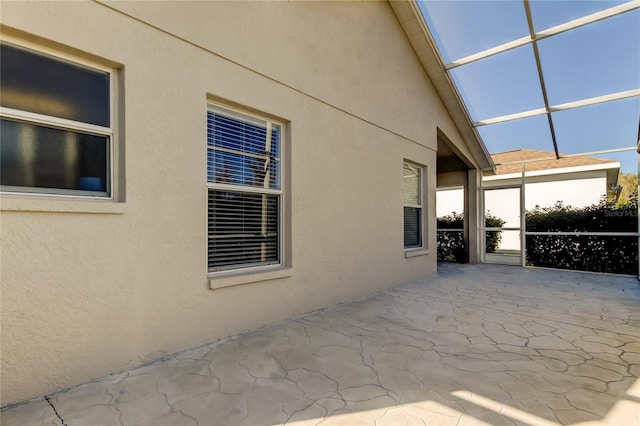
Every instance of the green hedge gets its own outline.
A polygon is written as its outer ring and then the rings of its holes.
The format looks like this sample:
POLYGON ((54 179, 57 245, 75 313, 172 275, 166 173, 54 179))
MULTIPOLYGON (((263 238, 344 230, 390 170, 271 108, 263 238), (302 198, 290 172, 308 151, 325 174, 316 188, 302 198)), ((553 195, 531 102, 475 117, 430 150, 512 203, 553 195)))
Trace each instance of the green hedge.
POLYGON ((598 232, 635 232, 638 226, 637 207, 637 197, 630 202, 623 205, 608 203, 603 200, 599 203, 581 208, 574 208, 570 206, 564 206, 560 201, 554 207, 538 208, 526 212, 526 221, 527 231, 534 232, 552 232, 556 231, 571 232, 585 231, 598 232))
MULTIPOLYGON (((526 237, 527 265, 600 272, 605 272, 638 275, 638 237, 600 236, 583 236, 531 235, 526 237)), ((534 232, 636 232, 638 228, 637 207, 637 198, 633 198, 630 203, 623 205, 608 204, 604 200, 597 204, 581 208, 574 208, 560 204, 547 208, 538 208, 526 212, 527 232, 534 232)))
POLYGON ((437 236, 437 258, 441 260, 446 260, 455 261, 461 263, 465 263, 468 261, 466 248, 464 242, 464 233, 460 231, 438 231, 437 236))
MULTIPOLYGON (((463 263, 468 261, 468 254, 464 243, 463 232, 457 231, 438 231, 437 240, 437 258, 443 260, 451 260, 463 263)), ((463 229, 464 225, 464 214, 454 212, 450 215, 442 216, 437 219, 437 227, 440 229, 463 229)), ((499 245, 502 238, 501 231, 487 231, 486 244, 486 253, 493 253, 499 245)), ((486 218, 486 227, 501 227, 505 221, 489 214, 486 218)))
MULTIPOLYGON (((638 237, 554 235, 531 235, 526 237, 526 261, 528 265, 554 268, 638 275, 638 237)), ((527 231, 532 232, 636 232, 638 228, 637 200, 635 196, 628 204, 616 205, 602 201, 597 204, 581 208, 573 208, 559 203, 552 207, 534 209, 526 212, 527 231)), ((437 259, 466 262, 468 258, 462 232, 452 231, 438 231, 437 259)), ((463 229, 463 214, 454 213, 437 219, 437 227, 443 229, 463 229)), ((487 231, 485 253, 494 253, 502 238, 501 231, 487 231)), ((502 227, 505 221, 489 214, 486 219, 486 227, 502 227)))
MULTIPOLYGON (((502 237, 502 231, 486 231, 486 236, 485 253, 494 253, 500 244, 502 237)), ((485 214, 485 227, 502 227, 505 223, 505 221, 497 217, 490 214, 485 214)))
MULTIPOLYGON (((463 263, 467 261, 466 250, 463 237, 463 232, 459 231, 437 231, 437 258, 441 260, 449 260, 463 263)), ((451 213, 453 214, 437 218, 437 229, 463 229, 463 214, 451 213)))
POLYGON ((638 237, 590 236, 536 236, 527 236, 526 243, 527 254, 526 259, 528 265, 564 269, 638 275, 638 237))

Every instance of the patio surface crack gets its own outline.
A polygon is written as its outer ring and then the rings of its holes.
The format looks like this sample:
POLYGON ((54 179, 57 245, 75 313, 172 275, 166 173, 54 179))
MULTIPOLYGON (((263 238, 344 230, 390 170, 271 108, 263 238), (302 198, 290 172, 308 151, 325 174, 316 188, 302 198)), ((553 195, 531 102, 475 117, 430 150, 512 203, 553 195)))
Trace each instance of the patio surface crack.
MULTIPOLYGON (((635 328, 620 327, 614 317, 635 318, 634 305, 604 298, 584 301, 555 297, 555 293, 539 297, 550 302, 543 311, 534 302, 520 303, 521 295, 512 295, 514 300, 509 306, 500 288, 490 291, 461 287, 436 288, 422 283, 423 292, 390 290, 390 295, 380 295, 256 331, 233 337, 164 358, 165 362, 122 373, 65 394, 49 394, 39 400, 38 405, 52 424, 106 424, 108 419, 116 426, 132 423, 143 425, 186 423, 194 425, 258 423, 290 425, 297 422, 318 426, 333 423, 401 424, 412 419, 418 424, 428 424, 432 421, 461 426, 476 422, 499 423, 508 426, 525 422, 526 417, 562 424, 590 421, 606 424, 634 424, 632 405, 640 400, 625 397, 640 372, 640 346, 635 328), (573 309, 588 312, 583 322, 564 312, 573 309), (490 401, 490 409, 477 403, 476 394, 490 401), (559 310, 552 321, 544 318, 556 306, 559 310), (66 408, 71 401, 78 401, 83 410, 66 408), (56 416, 52 416, 42 399, 46 400, 56 416), (590 313, 600 306, 601 316, 590 313), (621 412, 615 407, 624 398, 621 412), (62 411, 70 423, 63 420, 62 411)), ((532 301, 539 286, 530 289, 532 301)), ((33 415, 23 408, 26 416, 33 415)))
POLYGON ((49 397, 45 395, 44 397, 53 410, 55 414, 60 420, 63 426, 68 426, 65 422, 63 418, 61 417, 53 403, 51 401, 49 397))

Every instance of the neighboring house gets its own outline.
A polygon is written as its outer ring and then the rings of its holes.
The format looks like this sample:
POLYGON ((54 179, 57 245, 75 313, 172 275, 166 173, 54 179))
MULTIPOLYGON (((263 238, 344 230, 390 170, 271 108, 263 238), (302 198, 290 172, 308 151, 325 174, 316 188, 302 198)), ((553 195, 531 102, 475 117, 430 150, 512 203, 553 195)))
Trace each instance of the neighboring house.
MULTIPOLYGON (((616 186, 620 165, 619 161, 583 156, 555 158, 554 152, 529 149, 521 149, 491 155, 496 167, 496 175, 483 177, 483 186, 487 187, 514 184, 520 184, 524 165, 524 172, 526 180, 524 204, 525 210, 552 207, 558 203, 576 208, 596 204, 608 196, 608 188, 616 186)), ((510 209, 499 209, 503 205, 519 205, 520 201, 515 194, 507 191, 502 191, 495 194, 495 199, 486 202, 485 210, 491 210, 489 204, 496 206, 491 213, 506 220, 505 227, 514 226, 519 228, 519 215, 514 217, 510 209)), ((503 232, 498 251, 520 250, 521 243, 519 232, 503 232)))
POLYGON ((537 206, 544 207, 550 207, 561 201, 563 205, 578 208, 597 203, 603 198, 611 194, 610 188, 615 187, 620 169, 620 162, 613 160, 585 156, 563 157, 556 159, 554 152, 528 149, 517 150, 493 154, 492 158, 496 166, 496 173, 492 176, 484 176, 483 181, 485 186, 512 184, 520 183, 522 172, 522 163, 524 162, 527 187, 525 201, 525 210, 531 210, 537 206))
MULTIPOLYGON (((442 70, 415 2, 3 2, 2 7, 1 98, 1 179, 2 406, 42 395, 236 333, 436 274, 435 192, 438 169, 456 173, 457 182, 477 190, 481 170, 493 167, 442 70)), ((480 208, 471 191, 469 214, 476 218, 480 208)))
MULTIPOLYGON (((492 158, 496 166, 495 175, 483 176, 483 188, 522 185, 523 163, 526 178, 524 210, 531 210, 537 207, 551 207, 559 203, 577 208, 599 203, 604 197, 614 197, 620 166, 619 161, 585 156, 563 157, 556 159, 554 152, 529 149, 521 149, 493 154, 492 158)), ((484 209, 506 221, 504 227, 520 228, 520 217, 518 209, 511 208, 520 204, 519 191, 493 191, 487 194, 484 209)), ((442 216, 455 211, 460 212, 461 189, 448 190, 444 188, 437 195, 437 215, 442 216)), ((499 250, 520 250, 520 238, 518 232, 503 232, 499 250)))
MULTIPOLYGON (((555 158, 555 154, 549 151, 521 149, 492 155, 496 168, 496 175, 483 177, 483 187, 490 187, 521 183, 522 165, 525 164, 525 210, 539 208, 551 207, 559 203, 577 208, 599 203, 607 195, 609 185, 615 186, 620 168, 619 161, 584 156, 555 158)), ((511 209, 502 209, 498 206, 519 205, 520 201, 514 192, 502 191, 495 194, 496 198, 486 202, 486 210, 492 210, 491 213, 506 220, 505 227, 519 227, 519 215, 514 216, 511 209)), ((498 250, 520 250, 520 238, 518 232, 504 232, 498 250)))

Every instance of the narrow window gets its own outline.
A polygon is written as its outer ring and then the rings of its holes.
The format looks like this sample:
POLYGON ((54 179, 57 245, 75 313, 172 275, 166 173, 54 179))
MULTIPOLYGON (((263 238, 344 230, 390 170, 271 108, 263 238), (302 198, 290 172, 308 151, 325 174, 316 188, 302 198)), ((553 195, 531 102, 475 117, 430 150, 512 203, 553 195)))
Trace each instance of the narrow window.
POLYGON ((403 185, 404 189, 403 193, 404 205, 404 245, 405 249, 416 248, 422 247, 422 169, 414 164, 404 162, 403 173, 403 185))
POLYGON ((208 193, 208 272, 281 264, 281 223, 282 209, 281 152, 282 124, 210 105, 207 115, 207 171, 208 193))
POLYGON ((111 119, 111 73, 7 43, 1 43, 0 48, 0 174, 0 185, 3 192, 33 193, 101 197, 109 197, 111 193, 111 147, 113 135, 111 119))

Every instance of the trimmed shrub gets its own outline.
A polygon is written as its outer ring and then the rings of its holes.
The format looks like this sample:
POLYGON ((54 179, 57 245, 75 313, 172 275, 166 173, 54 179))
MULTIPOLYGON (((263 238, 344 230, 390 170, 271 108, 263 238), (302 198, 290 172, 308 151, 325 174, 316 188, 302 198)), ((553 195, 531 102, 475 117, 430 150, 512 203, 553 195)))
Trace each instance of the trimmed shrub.
MULTIPOLYGON (((499 246, 502 239, 502 231, 486 231, 486 236, 485 253, 494 253, 499 246)), ((505 221, 488 213, 485 216, 485 227, 502 227, 505 223, 505 221)))
MULTIPOLYGON (((463 232, 459 231, 438 231, 437 236, 437 258, 443 260, 453 260, 460 263, 466 263, 468 260, 468 253, 465 245, 463 232)), ((437 219, 437 227, 440 229, 458 229, 462 230, 464 226, 464 214, 454 212, 450 215, 442 216, 437 219)), ((486 253, 494 253, 500 243, 502 238, 501 231, 487 231, 486 242, 486 253)), ((485 227, 500 227, 504 225, 505 221, 490 214, 486 216, 485 227)))
MULTIPOLYGON (((443 260, 449 260, 463 263, 467 262, 466 249, 464 242, 464 236, 462 231, 437 231, 437 258, 443 260)), ((464 215, 461 213, 451 212, 453 214, 437 218, 437 228, 452 229, 463 229, 464 215)))
POLYGON ((636 232, 637 228, 637 199, 633 199, 629 204, 618 205, 601 200, 599 203, 581 208, 574 208, 570 206, 565 206, 560 202, 556 203, 553 207, 537 208, 526 212, 526 219, 527 231, 534 232, 578 232, 582 231, 603 232, 636 232))
MULTIPOLYGON (((638 237, 606 236, 534 235, 526 237, 527 265, 598 272, 605 272, 638 275, 638 237)), ((537 208, 526 212, 527 232, 586 232, 635 232, 637 228, 637 198, 624 205, 614 205, 603 200, 599 203, 581 208, 574 208, 557 203, 554 207, 537 208)))

